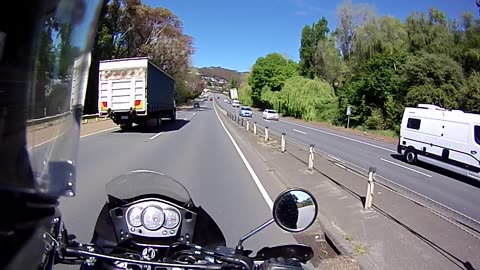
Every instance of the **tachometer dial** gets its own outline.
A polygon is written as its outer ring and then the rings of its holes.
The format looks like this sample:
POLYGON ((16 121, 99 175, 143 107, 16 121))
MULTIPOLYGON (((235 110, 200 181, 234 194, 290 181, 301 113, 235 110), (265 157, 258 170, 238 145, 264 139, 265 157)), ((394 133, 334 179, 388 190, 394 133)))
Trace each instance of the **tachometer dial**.
POLYGON ((174 210, 170 209, 166 209, 168 210, 165 210, 165 216, 166 220, 165 221, 164 227, 168 229, 172 229, 178 226, 180 222, 180 216, 178 212, 174 210))
POLYGON ((142 209, 139 207, 134 207, 129 210, 127 214, 127 219, 129 224, 134 227, 138 227, 142 225, 141 217, 142 213, 142 209))
POLYGON ((154 206, 148 206, 143 210, 142 217, 142 223, 145 228, 149 230, 157 230, 161 228, 165 220, 165 217, 163 211, 160 207, 154 206))

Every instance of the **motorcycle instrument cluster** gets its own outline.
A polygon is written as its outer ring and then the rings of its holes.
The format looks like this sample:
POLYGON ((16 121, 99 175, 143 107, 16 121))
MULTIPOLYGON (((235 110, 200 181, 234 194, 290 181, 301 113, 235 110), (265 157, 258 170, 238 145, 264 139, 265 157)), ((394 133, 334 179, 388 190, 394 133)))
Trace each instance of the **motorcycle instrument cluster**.
POLYGON ((127 222, 127 226, 131 234, 153 237, 169 237, 174 236, 177 234, 181 220, 180 211, 173 206, 159 201, 143 201, 134 204, 129 207, 126 212, 127 214, 125 217, 127 222))

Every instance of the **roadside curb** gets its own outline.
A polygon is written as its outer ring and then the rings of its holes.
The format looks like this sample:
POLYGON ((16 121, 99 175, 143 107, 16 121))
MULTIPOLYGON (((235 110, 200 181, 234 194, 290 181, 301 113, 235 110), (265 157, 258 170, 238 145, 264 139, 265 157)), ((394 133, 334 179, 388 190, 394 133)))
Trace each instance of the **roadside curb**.
POLYGON ((329 219, 324 215, 318 211, 317 216, 317 220, 321 229, 328 237, 332 242, 335 247, 341 254, 342 255, 351 255, 353 254, 353 250, 350 246, 348 242, 344 239, 344 236, 339 233, 329 221, 329 219))

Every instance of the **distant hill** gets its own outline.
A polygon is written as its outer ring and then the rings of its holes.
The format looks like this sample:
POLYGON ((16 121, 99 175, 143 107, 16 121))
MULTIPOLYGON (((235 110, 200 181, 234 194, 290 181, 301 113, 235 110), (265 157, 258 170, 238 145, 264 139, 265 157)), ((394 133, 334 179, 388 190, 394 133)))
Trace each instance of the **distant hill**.
POLYGON ((212 77, 222 78, 228 81, 229 81, 233 78, 236 77, 239 82, 242 82, 246 80, 248 73, 249 72, 241 72, 234 70, 224 68, 220 67, 203 67, 201 68, 197 68, 198 72, 202 75, 212 77))

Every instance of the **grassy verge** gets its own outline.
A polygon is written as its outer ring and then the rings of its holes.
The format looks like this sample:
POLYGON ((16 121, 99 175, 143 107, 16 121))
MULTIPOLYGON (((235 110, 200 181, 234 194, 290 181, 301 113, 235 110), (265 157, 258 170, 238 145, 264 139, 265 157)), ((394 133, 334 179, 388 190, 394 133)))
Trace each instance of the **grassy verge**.
POLYGON ((372 134, 383 136, 385 137, 398 139, 399 136, 392 130, 371 130, 364 128, 366 127, 359 126, 357 127, 355 127, 354 130, 356 130, 372 134))

